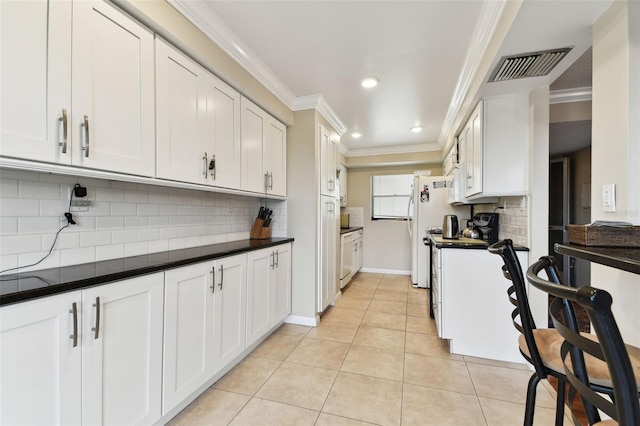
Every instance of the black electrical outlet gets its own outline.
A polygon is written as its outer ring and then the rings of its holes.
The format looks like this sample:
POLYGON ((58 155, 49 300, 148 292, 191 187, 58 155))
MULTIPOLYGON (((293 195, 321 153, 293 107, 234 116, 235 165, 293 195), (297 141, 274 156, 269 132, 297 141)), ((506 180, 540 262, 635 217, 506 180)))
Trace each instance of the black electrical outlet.
POLYGON ((74 196, 78 198, 82 198, 87 196, 87 191, 86 187, 82 187, 80 184, 76 184, 74 187, 74 196))

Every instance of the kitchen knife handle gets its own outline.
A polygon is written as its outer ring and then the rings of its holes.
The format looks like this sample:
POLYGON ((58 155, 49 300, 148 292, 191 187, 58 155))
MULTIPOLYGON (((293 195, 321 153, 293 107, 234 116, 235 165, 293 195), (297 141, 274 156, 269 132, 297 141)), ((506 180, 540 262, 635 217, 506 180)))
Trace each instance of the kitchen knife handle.
POLYGON ((98 339, 99 337, 100 317, 100 297, 96 297, 96 301, 94 305, 92 306, 96 308, 96 316, 95 327, 92 328, 92 331, 94 331, 94 339, 98 339))
POLYGON ((82 151, 83 149, 85 158, 88 158, 90 153, 90 139, 89 120, 87 115, 84 115, 84 117, 83 121, 80 125, 84 128, 85 144, 81 149, 82 151))
POLYGON ((204 168, 203 175, 206 179, 207 175, 208 161, 208 157, 207 152, 205 152, 203 157, 202 158, 203 162, 204 160, 204 168))
POLYGON ((68 312, 73 314, 73 333, 70 337, 73 341, 73 347, 77 347, 78 345, 78 320, 77 303, 73 301, 72 305, 72 309, 68 312))
POLYGON ((63 136, 62 141, 58 143, 62 148, 61 152, 64 154, 68 153, 67 152, 68 132, 68 113, 67 109, 62 109, 62 115, 59 119, 62 123, 63 136))

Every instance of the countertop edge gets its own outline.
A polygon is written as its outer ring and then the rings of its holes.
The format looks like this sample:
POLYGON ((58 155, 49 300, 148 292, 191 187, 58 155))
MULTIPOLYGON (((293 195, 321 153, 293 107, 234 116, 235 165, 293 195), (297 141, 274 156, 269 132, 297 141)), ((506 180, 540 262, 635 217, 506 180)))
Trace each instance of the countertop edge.
MULTIPOLYGON (((489 245, 489 244, 484 245, 476 244, 472 244, 460 243, 453 239, 446 243, 441 243, 435 241, 429 237, 423 237, 423 241, 427 239, 431 240, 434 246, 439 249, 468 249, 477 250, 481 249, 486 251, 489 245)), ((514 245, 514 251, 529 251, 529 248, 522 246, 514 245)))
POLYGON ((600 247, 585 246, 567 243, 556 243, 553 248, 557 253, 582 259, 635 274, 640 274, 640 249, 634 248, 600 247), (631 255, 632 251, 635 257, 631 255))
MULTIPOLYGON (((170 253, 178 253, 182 251, 205 250, 209 248, 214 251, 203 255, 157 263, 152 265, 136 267, 122 271, 66 281, 54 285, 2 295, 0 295, 0 306, 13 304, 83 289, 144 275, 148 275, 179 267, 249 252, 293 242, 295 238, 283 237, 281 238, 272 238, 268 240, 241 240, 230 242, 148 254, 109 260, 135 263, 136 259, 150 258, 148 256, 164 256, 171 257, 170 253), (241 244, 246 242, 246 246, 229 249, 223 249, 225 245, 231 243, 241 244), (220 251, 215 251, 215 246, 221 246, 220 251)), ((37 275, 47 271, 76 268, 80 265, 70 265, 66 267, 54 268, 0 276, 0 281, 18 281, 24 278, 35 278, 47 282, 37 275), (13 276, 17 277, 12 280, 5 279, 13 276)), ((96 264, 109 261, 95 262, 81 265, 98 265, 96 264)))

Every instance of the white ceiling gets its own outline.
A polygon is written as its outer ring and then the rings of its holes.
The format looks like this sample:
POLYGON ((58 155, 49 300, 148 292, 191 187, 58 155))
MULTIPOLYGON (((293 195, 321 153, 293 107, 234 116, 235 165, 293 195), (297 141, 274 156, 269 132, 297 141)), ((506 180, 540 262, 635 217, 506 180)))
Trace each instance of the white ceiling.
MULTIPOLYGON (((494 28, 487 24, 487 10, 496 10, 497 0, 341 1, 304 0, 290 1, 246 1, 168 0, 226 50, 293 109, 298 98, 320 93, 347 130, 340 140, 349 153, 439 149, 449 133, 456 131, 450 118, 461 106, 466 71, 477 54, 478 40, 494 28), (359 81, 365 76, 377 76, 381 81, 377 88, 366 90, 359 86, 359 81), (424 131, 416 135, 409 130, 414 125, 423 125, 424 131), (362 139, 353 139, 350 134, 356 131, 363 133, 362 139)), ((478 93, 469 95, 477 98, 530 89, 553 81, 591 45, 591 25, 612 0, 526 0, 522 5, 491 67, 491 71, 501 56, 568 46, 575 47, 549 76, 483 85, 478 93)))

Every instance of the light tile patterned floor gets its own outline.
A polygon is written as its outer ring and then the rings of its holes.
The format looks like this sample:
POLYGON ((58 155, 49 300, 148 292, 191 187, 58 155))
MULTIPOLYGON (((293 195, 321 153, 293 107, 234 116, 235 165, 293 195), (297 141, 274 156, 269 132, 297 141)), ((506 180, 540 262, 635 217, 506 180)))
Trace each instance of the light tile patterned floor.
MULTIPOLYGON (((259 346, 243 361, 171 421, 171 425, 366 425, 522 425, 526 386, 531 373, 524 364, 507 363, 449 354, 447 342, 437 338, 435 323, 428 316, 427 290, 413 288, 407 276, 359 273, 335 305, 324 314, 317 328, 285 324, 259 346)), ((550 425, 554 423, 554 397, 540 384, 538 391, 535 425, 550 425)), ((565 424, 572 424, 567 417, 565 424)))

